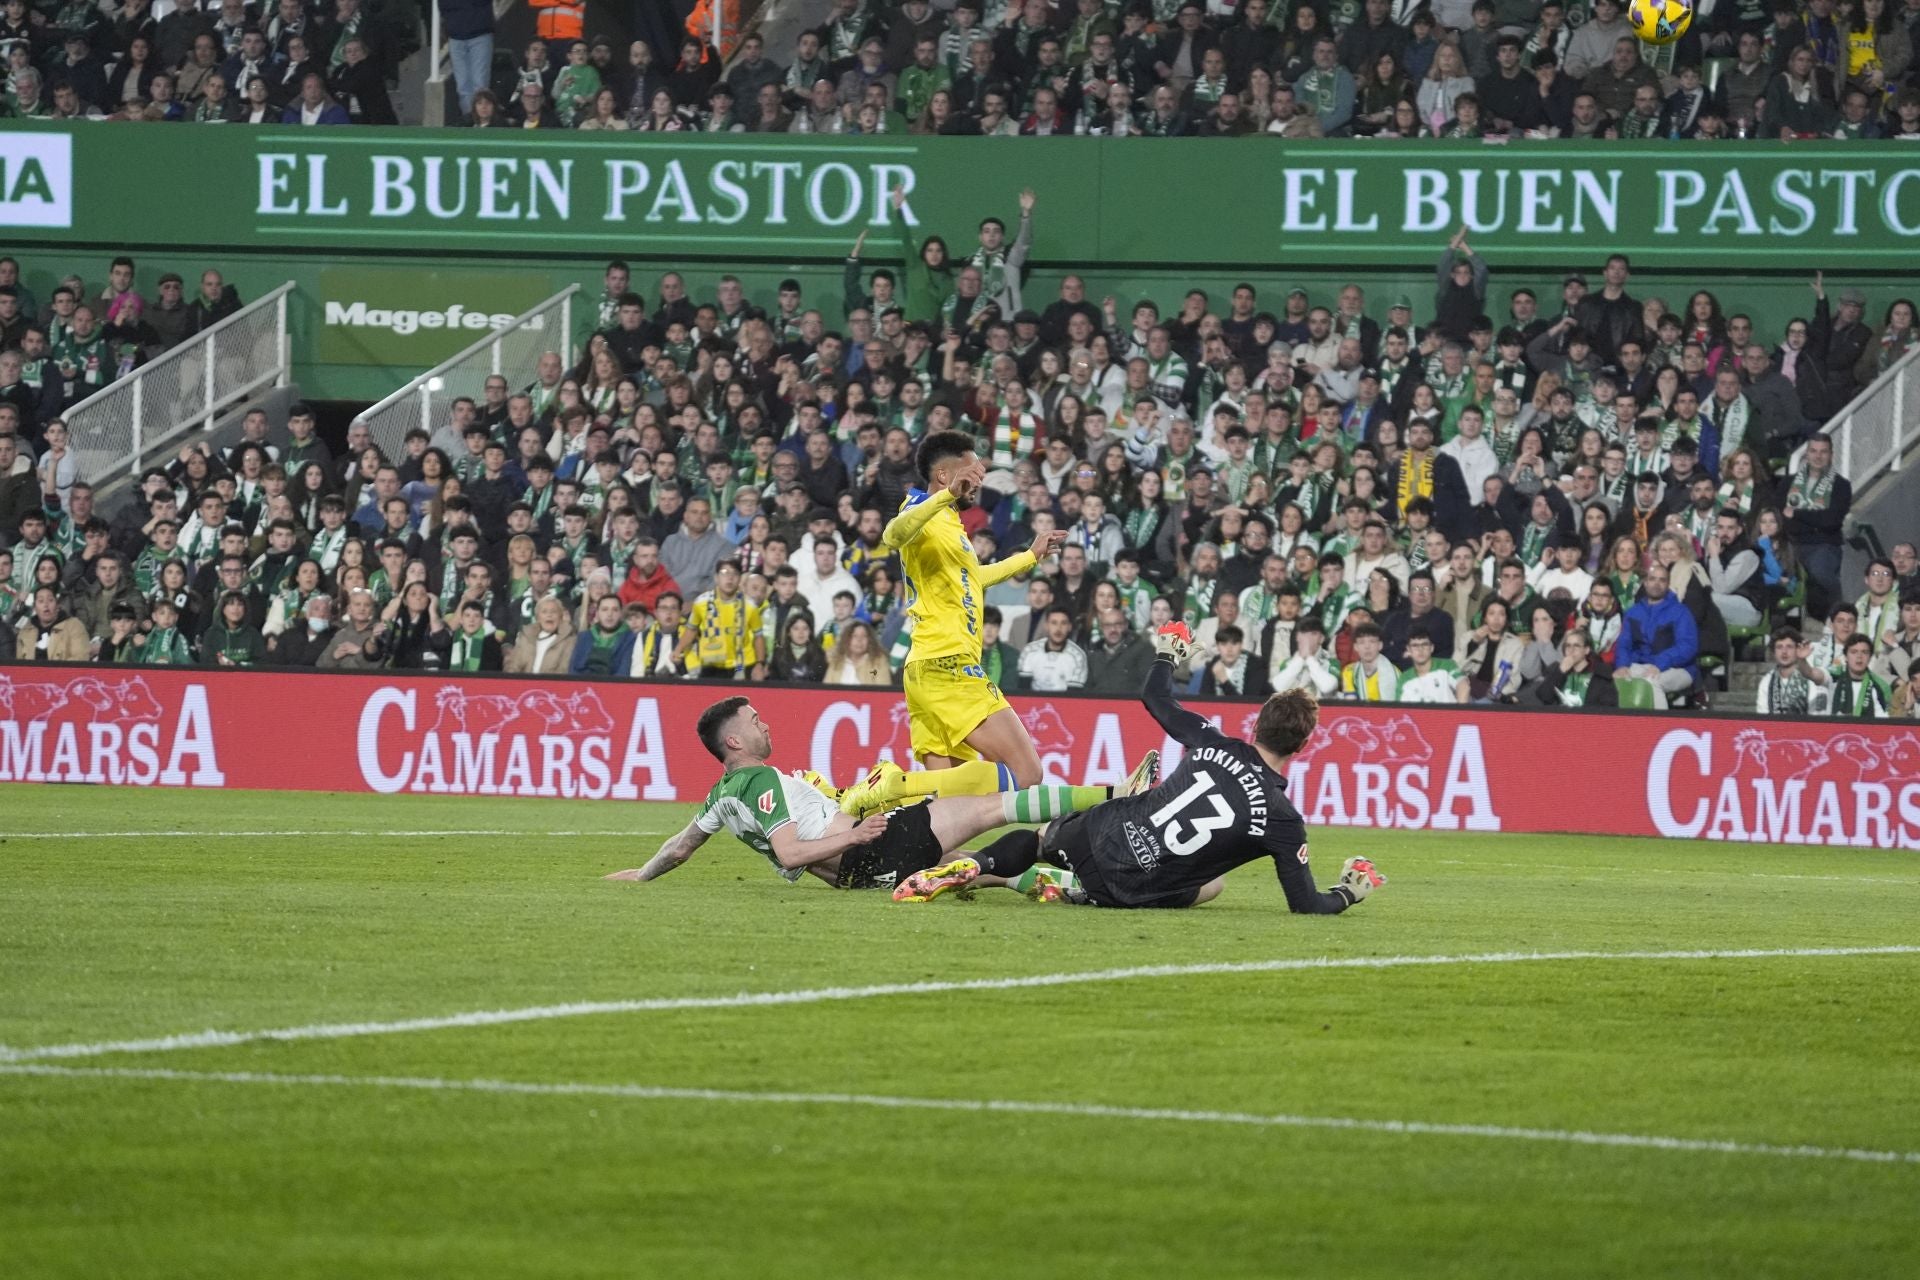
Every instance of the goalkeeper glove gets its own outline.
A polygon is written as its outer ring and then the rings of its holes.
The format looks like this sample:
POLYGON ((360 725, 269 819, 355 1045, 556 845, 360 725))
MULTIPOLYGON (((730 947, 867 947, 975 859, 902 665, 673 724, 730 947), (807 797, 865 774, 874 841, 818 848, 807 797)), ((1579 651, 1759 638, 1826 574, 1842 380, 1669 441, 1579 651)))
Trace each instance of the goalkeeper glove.
POLYGON ((1350 906, 1362 901, 1376 888, 1384 884, 1385 880, 1368 858, 1355 857, 1346 860, 1333 891, 1346 897, 1350 906))
POLYGON ((1186 665, 1192 653, 1192 634, 1185 622, 1172 622, 1161 627, 1155 635, 1154 646, 1157 654, 1168 657, 1176 668, 1186 665))

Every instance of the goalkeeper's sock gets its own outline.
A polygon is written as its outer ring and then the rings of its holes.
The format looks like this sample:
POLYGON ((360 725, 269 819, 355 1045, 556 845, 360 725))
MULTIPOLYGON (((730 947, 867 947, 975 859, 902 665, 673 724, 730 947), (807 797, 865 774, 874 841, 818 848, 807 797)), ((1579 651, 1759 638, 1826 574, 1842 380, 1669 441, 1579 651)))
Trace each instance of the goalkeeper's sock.
POLYGON ((1110 787, 1081 787, 1058 785, 1041 785, 1002 795, 1003 818, 1008 823, 1039 823, 1070 813, 1089 809, 1107 800, 1112 792, 1110 787))
POLYGON ((943 769, 908 772, 898 788, 903 797, 933 796, 988 795, 1015 790, 1012 772, 1004 766, 988 760, 974 760, 943 769))
POLYGON ((1003 834, 984 849, 973 853, 984 874, 1010 878, 1031 872, 1039 856, 1039 833, 1030 829, 1016 829, 1003 834))

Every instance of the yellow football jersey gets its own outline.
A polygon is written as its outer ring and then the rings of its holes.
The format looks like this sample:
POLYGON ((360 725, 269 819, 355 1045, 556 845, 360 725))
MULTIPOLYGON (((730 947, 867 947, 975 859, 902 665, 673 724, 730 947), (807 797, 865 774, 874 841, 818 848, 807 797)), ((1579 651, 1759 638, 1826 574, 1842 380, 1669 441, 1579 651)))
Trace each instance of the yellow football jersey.
POLYGON ((698 665, 708 669, 742 668, 751 664, 755 658, 752 640, 761 627, 761 609, 737 594, 731 601, 722 601, 711 591, 698 597, 692 608, 689 621, 697 636, 695 652, 698 665))
POLYGON ((1025 551, 988 566, 981 565, 954 507, 954 496, 944 489, 931 494, 912 488, 882 538, 887 546, 898 551, 909 592, 909 614, 914 621, 909 662, 962 655, 977 661, 982 651, 980 624, 986 587, 1032 568, 1035 558, 1025 551))

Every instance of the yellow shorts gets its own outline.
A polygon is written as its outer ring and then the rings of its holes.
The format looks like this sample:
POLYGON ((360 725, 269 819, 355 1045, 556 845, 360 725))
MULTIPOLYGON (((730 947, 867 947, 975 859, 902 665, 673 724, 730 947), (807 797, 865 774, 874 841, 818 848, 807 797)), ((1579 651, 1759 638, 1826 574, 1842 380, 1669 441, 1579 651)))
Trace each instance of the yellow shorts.
POLYGON ((958 656, 907 662, 902 682, 910 718, 911 750, 918 761, 935 754, 962 761, 982 758, 964 739, 988 717, 1010 706, 997 685, 988 680, 979 664, 958 656))

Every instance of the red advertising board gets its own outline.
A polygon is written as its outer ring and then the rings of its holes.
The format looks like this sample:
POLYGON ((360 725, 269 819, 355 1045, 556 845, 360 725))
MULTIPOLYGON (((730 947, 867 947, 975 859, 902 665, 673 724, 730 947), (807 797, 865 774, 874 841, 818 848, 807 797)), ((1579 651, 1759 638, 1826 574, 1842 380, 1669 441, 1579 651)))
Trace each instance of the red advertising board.
MULTIPOLYGON (((568 682, 415 675, 0 667, 0 781, 351 792, 504 795, 691 802, 704 795, 719 771, 692 733, 700 709, 737 687, 684 683, 568 682)), ((1418 830, 1597 833, 1920 849, 1920 725, 1882 722, 1754 721, 1715 717, 1330 704, 1291 772, 1290 795, 1309 823, 1418 830)), ((907 713, 897 692, 741 686, 773 728, 776 766, 814 769, 843 784, 879 757, 907 762, 907 713)), ((1050 775, 1079 784, 1115 783, 1150 746, 1176 761, 1179 752, 1138 703, 1073 697, 1015 699, 1050 775)), ((1248 733, 1256 709, 1248 704, 1195 704, 1231 734, 1248 733)))

